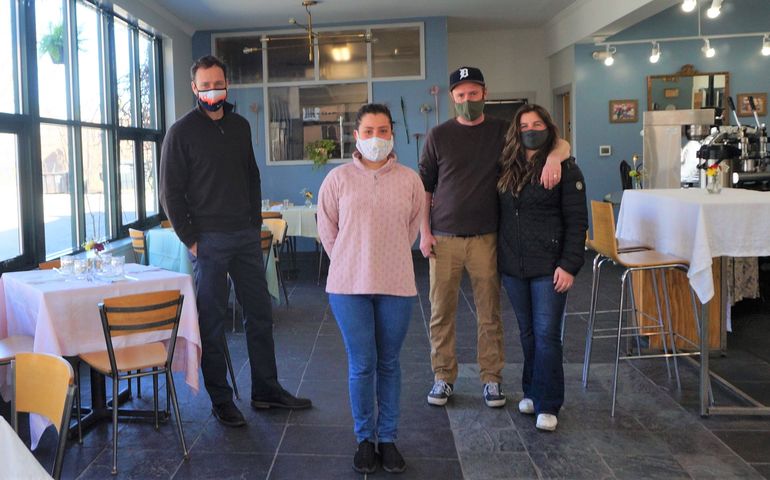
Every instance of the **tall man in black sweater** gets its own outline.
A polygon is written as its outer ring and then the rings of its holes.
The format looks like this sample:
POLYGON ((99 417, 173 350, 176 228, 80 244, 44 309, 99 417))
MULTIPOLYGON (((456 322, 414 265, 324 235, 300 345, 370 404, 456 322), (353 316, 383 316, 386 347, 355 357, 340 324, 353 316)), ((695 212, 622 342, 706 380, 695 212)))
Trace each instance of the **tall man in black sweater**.
POLYGON ((252 148, 249 123, 234 112, 232 105, 225 102, 227 93, 226 66, 214 56, 206 56, 197 60, 191 68, 192 90, 197 98, 197 106, 169 128, 164 141, 160 166, 160 200, 179 238, 187 247, 193 264, 202 347, 202 369, 205 385, 212 402, 212 413, 222 424, 233 427, 245 425, 245 419, 233 401, 233 390, 227 382, 223 327, 228 297, 228 273, 233 281, 237 298, 244 310, 246 339, 252 378, 251 404, 255 408, 310 408, 311 400, 294 397, 278 384, 272 330, 272 310, 265 277, 260 242, 261 217, 260 212, 261 189, 259 172, 252 148))

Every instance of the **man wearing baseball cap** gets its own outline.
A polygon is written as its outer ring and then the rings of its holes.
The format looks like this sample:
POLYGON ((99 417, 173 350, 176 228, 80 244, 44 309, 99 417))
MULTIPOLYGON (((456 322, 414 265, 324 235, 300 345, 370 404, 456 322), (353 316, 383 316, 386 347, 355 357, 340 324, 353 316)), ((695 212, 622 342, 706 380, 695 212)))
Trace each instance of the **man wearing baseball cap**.
MULTIPOLYGON (((430 287, 431 317, 430 324, 431 362, 434 375, 434 384, 428 396, 429 404, 443 406, 452 394, 458 371, 455 348, 456 338, 456 314, 459 289, 463 271, 467 271, 471 280, 477 317, 477 357, 485 404, 490 407, 502 407, 506 400, 500 385, 504 363, 503 332, 500 308, 500 283, 497 266, 498 197, 496 187, 498 176, 498 162, 502 153, 509 122, 484 115, 484 107, 487 91, 481 69, 464 65, 450 74, 449 89, 457 116, 430 130, 418 165, 426 193, 426 208, 421 227, 420 248, 424 256, 430 258, 430 287)), ((569 144, 562 139, 548 157, 540 181, 549 189, 559 183, 562 161, 570 156, 569 144)))

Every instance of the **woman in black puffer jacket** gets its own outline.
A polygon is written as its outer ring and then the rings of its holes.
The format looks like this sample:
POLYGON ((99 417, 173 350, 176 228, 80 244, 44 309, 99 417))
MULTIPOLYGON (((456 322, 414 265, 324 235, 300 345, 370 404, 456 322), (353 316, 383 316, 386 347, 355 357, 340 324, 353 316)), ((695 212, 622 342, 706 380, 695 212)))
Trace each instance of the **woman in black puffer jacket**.
POLYGON ((516 314, 525 359, 522 377, 524 397, 519 404, 520 413, 537 414, 536 427, 543 430, 555 430, 559 411, 564 401, 564 377, 562 363, 561 324, 567 293, 584 261, 584 244, 587 225, 587 213, 584 178, 574 159, 570 158, 563 162, 561 183, 549 191, 538 183, 546 157, 558 140, 558 131, 548 112, 538 105, 525 105, 516 114, 506 136, 506 143, 501 160, 501 171, 498 186, 500 205, 500 217, 498 237, 498 265, 503 284, 516 314))

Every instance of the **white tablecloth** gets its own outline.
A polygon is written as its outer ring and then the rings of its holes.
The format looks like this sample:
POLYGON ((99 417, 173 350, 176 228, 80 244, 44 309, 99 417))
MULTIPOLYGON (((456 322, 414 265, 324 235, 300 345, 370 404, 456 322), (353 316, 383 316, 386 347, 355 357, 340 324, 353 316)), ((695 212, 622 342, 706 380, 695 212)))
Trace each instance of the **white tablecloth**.
POLYGON ((705 189, 670 189, 626 190, 623 195, 616 232, 617 238, 639 242, 660 251, 686 259, 691 263, 688 273, 689 281, 702 303, 708 302, 714 295, 714 286, 711 272, 712 258, 721 256, 746 257, 770 255, 770 193, 728 188, 722 190, 720 194, 708 194, 705 189))
MULTIPOLYGON (((65 280, 54 270, 39 270, 5 273, 0 280, 0 299, 5 298, 0 307, 0 336, 27 335, 34 337, 34 351, 66 356, 76 356, 82 353, 105 350, 106 346, 97 304, 106 298, 154 291, 178 289, 185 296, 172 368, 177 371, 185 371, 185 382, 197 393, 199 389, 199 371, 201 351, 198 317, 192 278, 188 275, 135 264, 126 264, 125 269, 127 278, 111 283, 105 281, 65 280)), ((168 332, 159 331, 145 334, 118 337, 113 340, 116 347, 168 339, 168 332)), ((33 449, 48 423, 31 422, 30 420, 33 449)), ((8 378, 0 372, 0 387, 10 382, 8 378)))
POLYGON ((312 238, 317 238, 317 228, 315 216, 317 209, 317 204, 310 207, 304 206, 291 206, 285 209, 281 205, 277 205, 271 208, 271 211, 278 212, 282 214, 283 219, 287 221, 287 236, 296 236, 312 238))
POLYGON ((52 478, 24 444, 10 425, 3 417, 0 417, 0 479, 25 479, 32 480, 52 478))

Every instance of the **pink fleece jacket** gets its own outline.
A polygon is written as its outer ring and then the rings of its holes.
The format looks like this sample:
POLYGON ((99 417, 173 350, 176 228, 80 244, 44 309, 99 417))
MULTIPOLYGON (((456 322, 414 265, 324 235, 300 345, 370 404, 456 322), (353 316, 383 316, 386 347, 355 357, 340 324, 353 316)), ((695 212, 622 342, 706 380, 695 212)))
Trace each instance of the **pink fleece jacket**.
POLYGON ((352 163, 334 168, 327 176, 320 187, 318 205, 318 233, 324 247, 331 260, 326 289, 327 293, 346 294, 382 294, 400 296, 416 296, 416 289, 411 247, 417 237, 425 195, 423 185, 416 172, 398 163, 394 153, 379 170, 368 170, 361 162, 356 152, 352 163))

